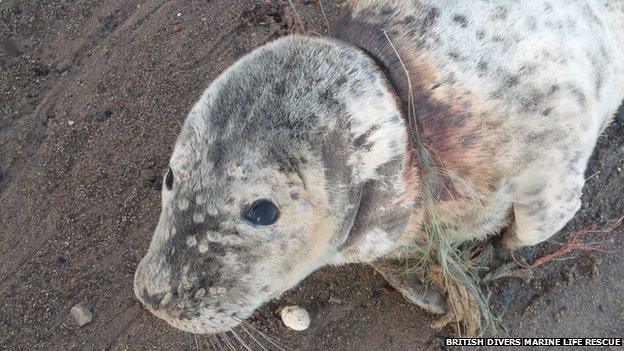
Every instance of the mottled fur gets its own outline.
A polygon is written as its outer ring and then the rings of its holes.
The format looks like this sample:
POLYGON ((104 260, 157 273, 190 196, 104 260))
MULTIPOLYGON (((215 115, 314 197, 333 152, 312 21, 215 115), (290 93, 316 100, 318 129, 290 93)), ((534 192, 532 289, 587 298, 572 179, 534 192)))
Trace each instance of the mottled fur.
POLYGON ((362 0, 349 2, 333 28, 333 38, 289 36, 267 44, 239 60, 212 83, 188 115, 169 163, 175 175, 173 190, 163 189, 162 213, 148 252, 136 271, 135 293, 153 313, 180 329, 200 333, 228 330, 266 301, 275 298, 323 265, 373 261, 382 257, 394 257, 419 236, 422 223, 422 171, 410 140, 406 112, 408 87, 405 69, 409 72, 419 130, 425 147, 435 156, 437 211, 450 239, 456 242, 488 236, 509 225, 504 237, 509 248, 536 244, 549 238, 565 225, 579 208, 586 164, 596 141, 624 95, 624 1, 398 1, 362 0), (244 221, 240 212, 256 199, 272 199, 282 214, 273 226, 255 226, 244 221))

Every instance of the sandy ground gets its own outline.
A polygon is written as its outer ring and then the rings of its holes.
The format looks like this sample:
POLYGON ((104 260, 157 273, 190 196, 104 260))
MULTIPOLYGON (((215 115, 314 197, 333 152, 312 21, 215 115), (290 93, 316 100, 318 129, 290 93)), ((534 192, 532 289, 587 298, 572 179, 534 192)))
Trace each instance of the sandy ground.
MULTIPOLYGON (((213 78, 240 56, 263 43, 298 29, 291 10, 275 1, 232 0, 228 1, 16 1, 0 1, 0 226, 0 350, 127 350, 160 349, 192 350, 208 348, 208 339, 177 331, 147 313, 134 298, 131 287, 135 267, 146 249, 158 216, 160 201, 159 182, 146 182, 140 174, 143 169, 164 173, 173 142, 189 108, 213 78), (93 321, 82 328, 73 324, 69 316, 70 307, 81 301, 93 310, 93 321)), ((408 303, 367 266, 320 269, 278 301, 267 304, 248 321, 256 328, 296 350, 437 350, 450 330, 434 331, 427 326, 433 317, 408 303), (310 311, 313 325, 304 332, 292 332, 283 327, 275 311, 287 304, 300 304, 310 311)), ((580 253, 572 258, 542 265, 529 285, 514 279, 501 280, 486 288, 492 293, 492 305, 511 336, 624 337, 624 300, 623 229, 614 230, 606 249, 620 254, 580 253)), ((600 140, 586 177, 585 204, 570 225, 550 242, 522 252, 530 261, 553 249, 573 231, 620 216, 624 210, 624 126, 614 123, 600 140)), ((319 1, 294 1, 309 34, 326 34, 326 23, 319 1)), ((322 5, 329 22, 338 13, 339 1, 323 0, 322 5)))

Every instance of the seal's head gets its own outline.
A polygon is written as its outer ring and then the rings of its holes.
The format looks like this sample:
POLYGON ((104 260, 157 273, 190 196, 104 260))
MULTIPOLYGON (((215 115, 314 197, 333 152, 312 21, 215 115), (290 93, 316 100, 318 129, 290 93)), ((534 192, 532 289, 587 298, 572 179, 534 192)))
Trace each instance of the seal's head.
POLYGON ((196 333, 211 333, 230 329, 265 302, 282 294, 322 265, 362 261, 369 262, 391 251, 406 225, 412 198, 405 173, 407 133, 397 100, 380 70, 368 56, 358 49, 332 39, 290 36, 268 44, 243 57, 213 82, 190 112, 177 140, 164 181, 161 215, 148 252, 137 269, 134 285, 136 295, 152 313, 180 329, 196 333))

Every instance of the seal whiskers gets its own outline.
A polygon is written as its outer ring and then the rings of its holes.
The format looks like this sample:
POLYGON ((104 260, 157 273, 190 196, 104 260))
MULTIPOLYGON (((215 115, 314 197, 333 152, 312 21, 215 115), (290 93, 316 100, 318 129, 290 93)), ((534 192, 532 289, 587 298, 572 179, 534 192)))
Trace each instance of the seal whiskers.
POLYGON ((243 323, 241 323, 241 327, 246 334, 264 351, 267 351, 267 349, 254 337, 252 333, 249 332, 243 323))
POLYGON ((246 326, 259 335, 263 338, 273 346, 277 348, 281 351, 290 351, 291 349, 277 340, 262 332, 247 322, 232 316, 230 317, 240 323, 241 328, 260 346, 265 349, 253 336, 245 327, 246 326))

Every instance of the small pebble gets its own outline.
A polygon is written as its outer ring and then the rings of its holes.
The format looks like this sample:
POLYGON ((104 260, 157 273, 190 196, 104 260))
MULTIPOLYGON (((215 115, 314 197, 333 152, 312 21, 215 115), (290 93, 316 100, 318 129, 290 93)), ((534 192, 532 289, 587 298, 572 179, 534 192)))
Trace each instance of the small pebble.
POLYGON ((600 312, 605 313, 608 311, 608 307, 604 304, 600 304, 599 306, 598 304, 598 308, 600 312))
POLYGON ((70 120, 67 122, 69 126, 75 125, 73 124, 76 123, 72 120, 70 120))
POLYGON ((84 326, 92 321, 92 312, 85 306, 81 302, 72 307, 70 312, 73 319, 75 323, 79 326, 84 326))
POLYGON ((289 328, 297 331, 301 331, 307 329, 310 324, 310 319, 309 315, 307 311, 301 307, 297 306, 287 306, 282 309, 280 314, 283 322, 285 326, 289 328))

